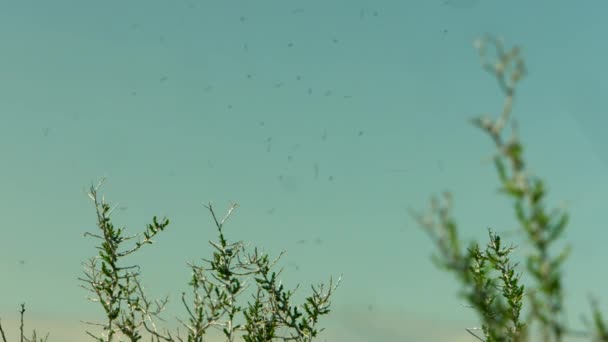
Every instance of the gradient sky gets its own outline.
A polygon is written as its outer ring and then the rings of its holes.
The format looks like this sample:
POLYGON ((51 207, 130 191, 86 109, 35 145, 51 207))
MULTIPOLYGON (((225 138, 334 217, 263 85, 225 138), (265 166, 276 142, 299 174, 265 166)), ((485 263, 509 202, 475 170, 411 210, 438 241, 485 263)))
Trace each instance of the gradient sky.
MULTIPOLYGON (((334 298, 334 313, 322 321, 330 341, 414 340, 419 341, 472 341, 463 328, 477 326, 476 317, 456 295, 459 287, 453 276, 437 270, 429 260, 435 245, 407 214, 407 208, 426 210, 431 195, 451 190, 462 237, 486 240, 488 226, 502 233, 516 228, 510 200, 496 195, 497 178, 492 164, 482 161, 494 152, 491 139, 466 121, 481 113, 498 113, 503 99, 493 77, 482 70, 472 41, 489 32, 521 46, 530 73, 518 89, 514 111, 531 170, 548 181, 550 208, 566 202, 573 218, 565 237, 574 250, 565 267, 567 310, 573 328, 581 328, 579 315, 588 314, 587 293, 595 293, 608 313, 608 273, 603 272, 607 231, 603 219, 608 188, 607 44, 606 1, 441 0, 173 1, 22 0, 0 2, 0 248, 0 315, 14 340, 19 304, 26 301, 30 328, 38 324, 55 341, 87 341, 80 320, 99 319, 101 308, 86 301, 77 279, 83 274, 81 262, 94 255, 95 240, 82 235, 96 230, 95 210, 85 190, 103 176, 108 179, 102 190, 108 200, 123 207, 113 215, 115 224, 137 234, 156 215, 173 220, 168 229, 129 261, 142 264, 144 283, 152 296, 172 295, 167 320, 183 313, 177 297, 191 276, 185 262, 210 255, 208 240, 216 238, 213 223, 203 204, 212 201, 222 214, 232 201, 241 204, 225 228, 229 238, 246 240, 274 255, 286 248, 284 281, 287 285, 319 283, 342 274, 344 279, 334 298)), ((529 247, 524 244, 515 253, 522 256, 529 247)))

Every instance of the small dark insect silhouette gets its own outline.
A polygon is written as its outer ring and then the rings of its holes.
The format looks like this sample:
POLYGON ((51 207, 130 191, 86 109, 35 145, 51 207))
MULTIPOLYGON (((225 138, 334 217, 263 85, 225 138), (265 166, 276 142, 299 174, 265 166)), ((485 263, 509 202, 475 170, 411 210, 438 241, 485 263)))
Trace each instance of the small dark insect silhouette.
POLYGON ((334 177, 333 176, 329 176, 328 179, 328 181, 332 182, 334 179, 334 177))
POLYGON ((362 130, 361 129, 358 133, 358 136, 363 136, 364 135, 364 131, 362 130))
POLYGON ((290 48, 294 46, 294 43, 290 42, 289 42, 287 46, 290 48))
POLYGON ((167 80, 169 78, 167 76, 163 76, 160 78, 160 82, 163 82, 167 80))

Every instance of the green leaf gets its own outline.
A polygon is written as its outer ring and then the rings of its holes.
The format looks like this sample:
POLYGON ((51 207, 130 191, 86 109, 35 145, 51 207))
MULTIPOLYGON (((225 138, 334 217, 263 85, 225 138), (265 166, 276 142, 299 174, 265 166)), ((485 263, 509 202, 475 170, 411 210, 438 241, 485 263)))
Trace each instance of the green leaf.
POLYGON ((506 171, 504 164, 501 157, 497 156, 494 159, 494 163, 498 173, 500 179, 503 183, 507 182, 507 178, 506 171))

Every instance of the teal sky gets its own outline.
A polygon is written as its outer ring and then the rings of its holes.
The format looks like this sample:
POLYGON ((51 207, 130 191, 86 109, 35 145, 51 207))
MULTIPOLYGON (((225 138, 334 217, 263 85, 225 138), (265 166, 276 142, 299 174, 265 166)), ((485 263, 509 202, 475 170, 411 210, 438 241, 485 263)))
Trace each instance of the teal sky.
MULTIPOLYGON (((204 203, 212 202, 222 215, 233 201, 240 205, 226 227, 228 238, 248 241, 274 255, 285 248, 283 281, 289 286, 323 282, 342 274, 344 279, 334 298, 334 313, 321 322, 330 341, 471 341, 464 328, 477 326, 476 316, 456 295, 459 285, 453 276, 437 270, 429 260, 435 245, 407 214, 407 208, 426 210, 430 196, 449 189, 455 197, 455 212, 463 237, 487 240, 487 226, 504 233, 516 227, 510 200, 496 195, 498 181, 492 164, 482 161, 495 152, 491 139, 466 121, 482 113, 499 113, 503 99, 494 78, 481 69, 473 41, 487 32, 503 37, 508 45, 520 44, 530 73, 518 89, 514 111, 531 170, 548 181, 550 208, 567 202, 572 220, 565 237, 574 247, 565 269, 567 311, 573 328, 581 328, 580 314, 588 315, 587 293, 595 293, 608 313, 608 273, 603 272, 607 231, 603 218, 608 190, 607 82, 606 1, 422 0, 196 1, 142 1, 0 1, 0 213, 0 315, 15 340, 19 305, 26 301, 30 323, 48 330, 52 341, 86 341, 85 325, 77 321, 100 319, 101 308, 85 300, 77 278, 82 276, 82 262, 96 253, 93 240, 82 235, 96 230, 95 209, 85 193, 92 182, 108 177, 102 190, 109 202, 121 204, 112 219, 131 233, 141 232, 154 215, 172 219, 167 231, 130 260, 143 266, 143 280, 152 296, 172 295, 166 319, 184 315, 178 297, 191 276, 185 262, 208 256, 216 232, 204 203)), ((515 253, 522 257, 529 247, 524 244, 515 253)))

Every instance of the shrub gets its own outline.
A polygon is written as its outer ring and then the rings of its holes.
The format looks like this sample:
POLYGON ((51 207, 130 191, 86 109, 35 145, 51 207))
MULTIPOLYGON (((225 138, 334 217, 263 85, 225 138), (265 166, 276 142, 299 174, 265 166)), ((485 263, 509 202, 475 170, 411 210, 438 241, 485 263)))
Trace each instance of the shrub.
POLYGON ((340 282, 340 277, 335 285, 331 280, 326 290, 323 284, 312 287, 312 295, 308 296, 302 305, 294 305, 292 297, 296 290, 289 290, 277 279, 281 272, 271 270, 283 253, 271 260, 269 255, 260 253, 257 248, 250 252, 242 241, 229 242, 224 235, 224 225, 238 205, 232 205, 223 219, 219 220, 211 204, 207 206, 218 232, 218 242, 209 241, 215 250, 210 260, 205 260, 203 265, 189 264, 193 274, 189 283, 192 289, 192 297, 190 305, 186 299, 186 293, 182 293, 181 299, 188 315, 187 321, 178 320, 188 332, 184 340, 178 332, 175 336, 168 331, 160 332, 154 321, 164 309, 168 299, 153 302, 147 298, 140 283, 138 266, 120 266, 122 259, 147 244, 153 243, 152 238, 168 226, 170 220, 154 217, 139 241, 128 250, 122 243, 140 236, 122 236, 124 228, 116 229, 110 219, 112 208, 97 194, 101 183, 91 188, 89 196, 95 204, 100 234, 85 234, 101 240, 99 255, 90 259, 86 267, 85 288, 94 294, 92 300, 100 303, 108 319, 102 324, 104 332, 100 337, 87 332, 92 337, 101 342, 114 340, 118 332, 132 342, 142 340, 141 330, 147 331, 155 341, 203 341, 210 328, 218 328, 229 342, 240 336, 245 342, 253 342, 279 340, 302 342, 311 341, 322 330, 317 327, 320 317, 330 312, 330 297, 340 282), (251 283, 256 285, 251 301, 242 306, 238 300, 248 289, 251 283))
POLYGON ((578 332, 567 328, 564 318, 562 276, 562 266, 570 250, 569 246, 552 256, 551 247, 561 236, 568 223, 568 214, 559 210, 547 211, 544 202, 547 191, 544 182, 539 178, 530 175, 526 168, 527 164, 523 157, 524 150, 517 133, 517 125, 510 117, 516 86, 526 73, 524 62, 520 55, 520 49, 516 46, 506 51, 502 41, 490 36, 486 36, 476 42, 483 68, 495 76, 505 99, 502 111, 495 120, 485 117, 472 119, 472 123, 490 136, 497 148, 494 161, 500 182, 500 192, 510 197, 514 203, 514 215, 535 251, 526 257, 526 268, 535 283, 529 287, 520 283, 521 274, 516 274, 517 264, 510 262, 509 255, 514 247, 504 247, 499 236, 489 230, 490 241, 485 249, 481 250, 477 242, 471 242, 466 250, 461 249, 462 243, 459 239, 457 225, 451 215, 452 195, 446 191, 443 195, 445 201, 442 205, 437 198, 432 198, 430 214, 424 215, 411 210, 411 213, 425 231, 429 233, 440 253, 432 258, 439 268, 455 273, 463 286, 462 295, 480 317, 482 337, 467 329, 476 338, 483 341, 525 341, 530 338, 529 327, 534 323, 538 323, 543 341, 561 341, 565 335, 586 336, 598 341, 608 341, 608 333, 596 303, 592 299, 593 326, 590 333, 578 332), (530 310, 525 318, 520 317, 524 297, 529 298, 530 310), (497 61, 487 61, 486 50, 489 45, 496 50, 497 61), (511 136, 507 140, 503 135, 503 130, 509 121, 512 125, 511 136))

